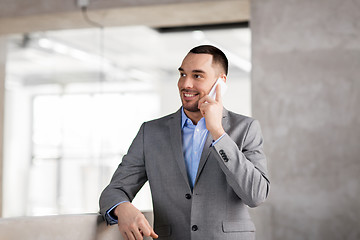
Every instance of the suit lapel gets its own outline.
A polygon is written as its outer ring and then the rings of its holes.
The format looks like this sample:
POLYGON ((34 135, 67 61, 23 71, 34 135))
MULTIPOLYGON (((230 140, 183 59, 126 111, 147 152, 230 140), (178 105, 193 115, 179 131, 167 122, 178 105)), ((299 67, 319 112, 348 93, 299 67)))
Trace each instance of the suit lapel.
POLYGON ((182 144, 181 125, 181 109, 175 113, 169 120, 169 125, 168 125, 170 133, 170 139, 172 148, 174 155, 174 156, 179 167, 180 171, 184 178, 190 190, 189 180, 188 182, 188 180, 186 167, 182 149, 182 144))
POLYGON ((195 183, 195 185, 201 172, 207 160, 210 153, 210 148, 213 140, 210 133, 209 132, 203 148, 202 154, 200 160, 198 169, 196 178, 195 183))
MULTIPOLYGON (((210 152, 211 145, 213 140, 211 136, 210 132, 209 132, 206 140, 204 146, 200 160, 200 161, 199 165, 195 182, 195 186, 198 179, 207 160, 209 156, 210 152)), ((228 119, 228 112, 224 107, 223 111, 223 115, 222 124, 225 131, 226 133, 229 128, 228 119)))

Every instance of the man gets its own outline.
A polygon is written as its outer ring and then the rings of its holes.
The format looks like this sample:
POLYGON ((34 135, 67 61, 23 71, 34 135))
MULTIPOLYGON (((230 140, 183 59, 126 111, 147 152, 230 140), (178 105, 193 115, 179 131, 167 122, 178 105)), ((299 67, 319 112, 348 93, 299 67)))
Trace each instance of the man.
POLYGON ((218 78, 225 82, 228 69, 228 61, 224 53, 217 48, 209 45, 203 45, 194 48, 187 54, 179 68, 180 75, 178 85, 182 106, 176 113, 143 124, 128 151, 115 173, 110 183, 103 192, 100 198, 100 212, 109 224, 117 224, 124 239, 143 239, 143 236, 149 236, 153 238, 174 240, 245 239, 255 239, 255 228, 246 206, 256 207, 266 199, 269 191, 269 183, 265 156, 263 152, 263 141, 259 124, 254 119, 233 113, 223 108, 220 84, 216 88, 216 99, 212 99, 208 94, 218 78), (153 230, 141 212, 131 204, 132 199, 148 179, 152 193, 154 216, 154 228, 153 230))

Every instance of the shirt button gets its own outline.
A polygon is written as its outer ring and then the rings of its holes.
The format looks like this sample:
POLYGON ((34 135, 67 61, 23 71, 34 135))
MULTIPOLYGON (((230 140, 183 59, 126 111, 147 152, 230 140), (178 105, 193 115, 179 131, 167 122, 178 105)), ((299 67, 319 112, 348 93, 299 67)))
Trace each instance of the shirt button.
POLYGON ((192 227, 192 231, 197 231, 198 230, 198 226, 197 225, 193 225, 192 227))
POLYGON ((185 193, 185 198, 187 199, 191 199, 191 194, 187 193, 186 195, 185 193))

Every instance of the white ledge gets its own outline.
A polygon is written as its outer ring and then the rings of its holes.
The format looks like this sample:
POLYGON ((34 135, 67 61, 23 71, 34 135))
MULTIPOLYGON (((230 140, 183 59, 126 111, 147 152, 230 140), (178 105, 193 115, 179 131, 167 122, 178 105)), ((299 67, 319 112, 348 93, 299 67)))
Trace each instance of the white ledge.
MULTIPOLYGON (((66 215, 43 216, 39 217, 28 217, 4 218, 0 219, 0 231, 1 239, 12 240, 119 240, 123 239, 116 225, 108 226, 99 214, 92 214, 66 215)), ((151 212, 143 212, 145 216, 152 226, 152 221, 153 217, 151 212)), ((147 240, 152 238, 143 238, 147 240)))

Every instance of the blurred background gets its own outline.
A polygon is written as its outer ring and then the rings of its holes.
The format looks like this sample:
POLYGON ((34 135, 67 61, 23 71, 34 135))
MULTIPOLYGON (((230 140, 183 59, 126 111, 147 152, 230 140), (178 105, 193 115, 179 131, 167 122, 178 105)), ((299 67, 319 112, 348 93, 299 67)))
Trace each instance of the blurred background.
MULTIPOLYGON (((178 68, 187 52, 193 47, 202 44, 212 44, 223 50, 229 59, 228 91, 224 97, 224 106, 230 110, 259 119, 262 127, 271 179, 271 191, 268 201, 251 211, 257 230, 257 239, 269 240, 306 239, 360 239, 360 113, 358 106, 360 99, 360 0, 328 1, 293 0, 289 2, 248 0, 205 0, 189 1, 183 0, 151 1, 79 0, 64 1, 46 0, 12 1, 0 0, 0 203, 2 217, 32 216, 97 212, 99 196, 126 152, 142 122, 175 112, 181 105, 177 90, 178 68)), ((150 191, 147 183, 133 201, 140 210, 152 210, 150 191)))
MULTIPOLYGON (((178 72, 182 59, 192 47, 207 42, 214 44, 218 42, 222 43, 222 49, 229 52, 233 63, 230 67, 229 84, 229 101, 233 98, 236 103, 229 106, 249 116, 250 110, 250 32, 248 27, 241 28, 234 26, 228 29, 210 30, 192 30, 169 32, 144 26, 130 26, 99 29, 64 30, 53 32, 42 32, 9 36, 7 42, 7 57, 5 91, 4 170, 4 216, 19 215, 34 215, 84 212, 96 212, 98 208, 98 198, 101 191, 108 184, 113 173, 129 146, 142 122, 156 118, 175 111, 181 106, 177 88, 178 72)), ((151 203, 140 194, 138 205, 141 210, 151 209, 151 203)))

